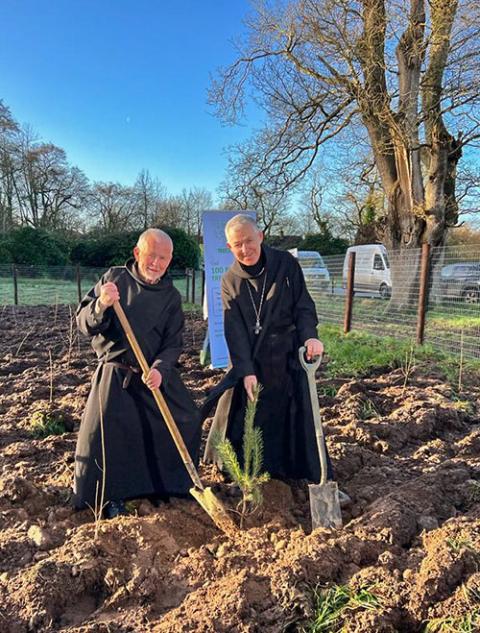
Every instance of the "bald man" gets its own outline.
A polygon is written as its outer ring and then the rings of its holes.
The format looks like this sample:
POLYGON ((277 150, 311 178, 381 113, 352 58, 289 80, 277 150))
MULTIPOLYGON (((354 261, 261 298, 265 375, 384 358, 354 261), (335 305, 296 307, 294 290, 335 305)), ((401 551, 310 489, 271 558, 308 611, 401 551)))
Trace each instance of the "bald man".
POLYGON ((161 389, 192 457, 197 463, 201 430, 198 412, 176 369, 176 364, 182 349, 184 322, 180 296, 167 272, 173 253, 173 245, 169 235, 158 229, 147 229, 139 238, 133 250, 134 258, 124 266, 110 268, 84 298, 77 309, 77 321, 80 331, 92 338, 92 346, 99 358, 81 425, 77 442, 75 462, 74 501, 77 508, 99 508, 103 467, 105 471, 104 517, 111 518, 126 513, 125 500, 147 496, 155 501, 188 494, 191 482, 151 393, 151 389, 161 389), (149 374, 143 377, 112 307, 115 301, 120 301, 150 368, 149 374), (102 419, 106 462, 103 466, 101 428, 102 419))

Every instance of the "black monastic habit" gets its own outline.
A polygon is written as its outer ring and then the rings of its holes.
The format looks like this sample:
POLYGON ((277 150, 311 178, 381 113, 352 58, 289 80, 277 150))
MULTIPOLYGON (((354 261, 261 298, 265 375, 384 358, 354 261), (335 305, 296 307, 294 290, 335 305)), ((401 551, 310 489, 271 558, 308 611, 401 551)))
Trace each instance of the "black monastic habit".
POLYGON ((149 365, 157 367, 162 375, 161 389, 192 458, 198 463, 201 428, 198 412, 175 366, 181 351, 184 322, 180 295, 167 274, 156 284, 147 284, 139 278, 135 263, 129 262, 127 266, 110 268, 84 298, 77 309, 77 323, 82 333, 92 337, 92 345, 98 357, 99 363, 92 380, 92 385, 81 424, 76 448, 75 463, 74 502, 80 508, 88 505, 98 508, 103 466, 100 423, 103 418, 106 459, 105 469, 106 481, 104 501, 150 496, 186 495, 192 484, 149 388, 142 382, 135 357, 112 308, 107 308, 103 313, 97 314, 95 308, 101 285, 109 281, 118 285, 120 301, 149 365))
POLYGON ((289 253, 262 246, 264 269, 259 271, 243 267, 236 261, 222 278, 222 297, 224 312, 224 328, 232 366, 222 381, 209 394, 202 411, 203 417, 207 416, 220 397, 232 388, 231 398, 224 399, 228 406, 219 406, 216 412, 227 419, 217 420, 212 432, 226 427, 226 436, 231 442, 243 463, 242 447, 245 411, 247 398, 243 383, 244 376, 255 374, 262 387, 254 425, 262 429, 264 449, 264 468, 272 477, 302 479, 320 481, 320 466, 307 378, 298 360, 298 349, 310 338, 317 338, 317 318, 314 304, 307 290, 301 269, 296 259, 289 253), (261 333, 255 334, 256 311, 260 304, 266 274, 265 294, 260 316, 261 333))

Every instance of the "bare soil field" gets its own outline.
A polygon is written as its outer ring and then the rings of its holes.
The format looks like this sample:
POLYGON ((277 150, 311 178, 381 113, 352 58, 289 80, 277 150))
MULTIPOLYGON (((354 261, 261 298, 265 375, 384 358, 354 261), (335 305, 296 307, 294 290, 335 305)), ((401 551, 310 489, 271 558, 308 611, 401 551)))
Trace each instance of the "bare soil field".
MULTIPOLYGON (((347 584, 352 588, 371 587, 379 601, 376 609, 352 608, 341 631, 364 633, 425 631, 427 621, 448 616, 457 623, 480 607, 480 410, 478 385, 466 386, 460 400, 437 372, 415 370, 406 388, 400 368, 355 380, 336 380, 336 394, 319 396, 330 454, 339 485, 353 500, 343 513, 343 529, 311 531, 307 484, 272 481, 265 486, 265 505, 247 519, 246 528, 233 538, 219 532, 195 501, 175 500, 156 508, 147 500, 138 500, 131 515, 101 522, 96 540, 92 511, 73 512, 70 502, 76 436, 96 360, 87 340, 78 340, 68 307, 5 308, 1 314, 0 339, 0 629, 1 633, 40 632, 205 632, 272 633, 304 630, 313 612, 312 590, 316 585, 347 584), (68 433, 34 440, 28 425, 35 412, 49 403, 67 419, 68 433)), ((198 402, 223 373, 202 368, 197 360, 205 325, 197 318, 189 316, 180 371, 198 402)), ((235 507, 239 498, 213 466, 201 466, 200 475, 230 509, 235 507)), ((318 378, 319 394, 328 393, 322 374, 318 378)))

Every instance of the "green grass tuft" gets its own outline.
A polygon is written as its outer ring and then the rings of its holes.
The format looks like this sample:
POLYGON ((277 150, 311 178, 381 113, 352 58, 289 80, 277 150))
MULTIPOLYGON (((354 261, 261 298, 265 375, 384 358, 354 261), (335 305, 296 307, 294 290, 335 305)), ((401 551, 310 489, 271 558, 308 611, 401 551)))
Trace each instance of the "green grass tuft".
POLYGON ((479 631, 480 621, 480 609, 477 608, 472 610, 462 617, 449 616, 441 618, 435 618, 429 621, 424 629, 424 633, 476 633, 479 631))
POLYGON ((314 591, 314 600, 315 616, 303 630, 303 633, 340 633, 343 629, 344 619, 346 618, 349 611, 375 610, 381 608, 381 599, 372 592, 373 587, 364 586, 356 590, 346 585, 335 585, 327 588, 317 587, 314 591))
POLYGON ((62 416, 56 415, 48 411, 40 410, 35 412, 29 422, 29 429, 32 436, 36 439, 41 439, 53 435, 60 435, 66 432, 66 428, 62 416))

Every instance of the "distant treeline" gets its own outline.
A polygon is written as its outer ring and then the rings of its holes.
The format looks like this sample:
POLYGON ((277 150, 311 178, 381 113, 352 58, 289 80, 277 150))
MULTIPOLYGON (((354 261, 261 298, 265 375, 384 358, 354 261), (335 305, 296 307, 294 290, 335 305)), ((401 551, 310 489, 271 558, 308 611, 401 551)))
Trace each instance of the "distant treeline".
MULTIPOLYGON (((141 231, 127 231, 111 233, 94 233, 78 235, 29 227, 22 227, 8 232, 0 237, 0 263, 5 264, 44 266, 81 265, 85 267, 106 268, 113 265, 123 265, 132 255, 132 250, 141 231)), ((195 239, 179 228, 161 227, 170 235, 174 244, 174 254, 171 268, 178 269, 195 268, 199 265, 200 249, 195 239)))

